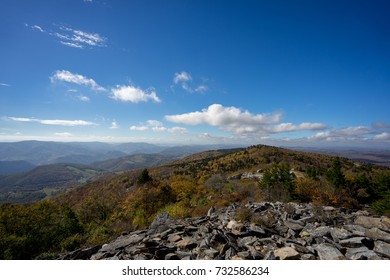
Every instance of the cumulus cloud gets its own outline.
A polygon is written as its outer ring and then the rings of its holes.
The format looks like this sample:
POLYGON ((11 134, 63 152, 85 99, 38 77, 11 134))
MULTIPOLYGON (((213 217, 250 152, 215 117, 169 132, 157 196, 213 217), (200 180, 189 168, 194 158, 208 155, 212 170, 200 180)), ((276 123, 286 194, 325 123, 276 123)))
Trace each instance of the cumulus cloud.
POLYGON ((148 120, 145 125, 135 126, 131 126, 129 129, 133 131, 147 131, 149 130, 157 132, 161 132, 180 133, 186 133, 188 132, 186 128, 180 127, 174 127, 168 128, 164 126, 162 122, 155 120, 148 120))
POLYGON ((280 123, 282 119, 282 113, 253 114, 247 111, 234 107, 225 107, 219 104, 213 104, 202 110, 183 114, 173 115, 166 115, 165 119, 171 122, 195 126, 196 125, 204 125, 215 126, 222 130, 234 133, 238 137, 266 137, 272 134, 309 130, 310 131, 322 130, 327 127, 326 124, 305 122, 295 125, 291 123, 280 123))
POLYGON ((106 89, 98 84, 92 79, 82 75, 70 72, 71 71, 63 70, 58 70, 54 72, 54 73, 50 78, 50 79, 52 83, 60 81, 61 82, 65 82, 84 86, 88 87, 93 90, 96 91, 106 91, 106 89))
POLYGON ((60 120, 40 119, 32 118, 14 117, 8 117, 8 119, 19 122, 33 122, 48 125, 68 126, 88 126, 97 125, 97 124, 92 122, 81 120, 60 120))
POLYGON ((255 115, 235 107, 225 107, 219 104, 212 104, 207 108, 199 111, 176 115, 169 115, 165 116, 166 120, 172 122, 190 125, 200 125, 204 124, 212 126, 217 126, 223 129, 239 133, 244 131, 249 132, 257 131, 259 126, 263 126, 269 124, 280 122, 282 116, 278 113, 270 114, 257 114, 255 115))
POLYGON ((127 86, 121 85, 123 86, 118 86, 115 88, 111 90, 111 96, 113 99, 125 102, 137 103, 142 102, 146 102, 150 100, 155 102, 157 103, 161 102, 161 101, 154 90, 155 89, 150 89, 145 91, 137 87, 133 86, 127 86))

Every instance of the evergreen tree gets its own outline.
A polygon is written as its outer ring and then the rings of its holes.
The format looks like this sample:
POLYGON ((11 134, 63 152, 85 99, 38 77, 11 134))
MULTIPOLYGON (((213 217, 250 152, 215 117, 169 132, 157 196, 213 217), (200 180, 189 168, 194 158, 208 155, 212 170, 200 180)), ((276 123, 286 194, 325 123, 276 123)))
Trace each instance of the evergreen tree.
POLYGON ((151 176, 149 175, 149 171, 145 168, 141 173, 138 178, 137 183, 141 185, 143 185, 147 183, 152 181, 153 180, 151 176))
POLYGON ((341 161, 339 157, 336 157, 333 161, 331 166, 328 170, 326 174, 326 176, 327 180, 331 183, 338 189, 345 187, 346 181, 345 176, 342 171, 342 165, 341 161))

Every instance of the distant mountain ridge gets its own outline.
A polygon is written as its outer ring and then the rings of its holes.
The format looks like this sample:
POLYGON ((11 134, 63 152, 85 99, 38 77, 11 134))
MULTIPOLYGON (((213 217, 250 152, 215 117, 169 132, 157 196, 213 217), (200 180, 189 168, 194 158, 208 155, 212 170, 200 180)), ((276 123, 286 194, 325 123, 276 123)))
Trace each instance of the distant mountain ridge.
POLYGON ((166 147, 145 143, 133 143, 113 144, 98 142, 58 142, 36 141, 24 141, 20 142, 4 142, 0 143, 0 161, 18 161, 23 160, 35 165, 40 165, 56 163, 79 163, 88 164, 94 162, 137 153, 157 153, 163 151, 166 147))
POLYGON ((25 141, 12 143, 0 143, 0 203, 9 201, 26 203, 41 200, 71 187, 76 187, 114 173, 130 170, 160 165, 202 151, 219 146, 204 146, 200 145, 194 146, 167 147, 144 143, 134 143, 112 144, 97 142, 73 142, 69 143, 55 142, 25 141))

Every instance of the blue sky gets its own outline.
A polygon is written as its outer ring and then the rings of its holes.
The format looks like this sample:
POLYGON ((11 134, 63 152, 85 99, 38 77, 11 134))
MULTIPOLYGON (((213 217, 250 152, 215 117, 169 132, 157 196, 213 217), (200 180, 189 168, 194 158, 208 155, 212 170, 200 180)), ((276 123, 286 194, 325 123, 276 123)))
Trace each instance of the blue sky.
POLYGON ((55 1, 32 1, 0 0, 0 141, 41 140, 68 141, 145 142, 161 144, 265 144, 291 146, 353 146, 390 147, 390 1, 231 1, 174 0, 158 1, 61 0, 55 1))

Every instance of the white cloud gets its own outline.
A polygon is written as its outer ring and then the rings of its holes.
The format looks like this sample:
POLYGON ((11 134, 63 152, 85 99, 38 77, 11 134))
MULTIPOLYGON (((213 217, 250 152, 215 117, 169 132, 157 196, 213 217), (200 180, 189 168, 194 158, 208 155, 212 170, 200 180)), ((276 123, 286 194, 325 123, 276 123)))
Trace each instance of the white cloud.
POLYGON ((145 91, 137 87, 133 86, 117 86, 117 87, 111 90, 111 97, 116 100, 127 102, 135 103, 144 102, 151 100, 157 103, 161 102, 161 101, 154 90, 155 89, 151 89, 147 91, 145 91))
POLYGON ((309 123, 305 122, 298 125, 295 125, 291 123, 283 123, 270 127, 269 131, 273 133, 279 133, 295 131, 306 130, 313 131, 318 130, 322 130, 327 128, 327 125, 320 123, 309 123))
POLYGON ((79 99, 84 102, 89 102, 90 100, 90 98, 86 96, 78 96, 79 99))
POLYGON ((132 126, 128 129, 135 131, 145 131, 150 129, 150 127, 146 126, 132 126))
POLYGON ((175 73, 174 76, 174 80, 173 80, 175 84, 177 84, 181 82, 187 82, 192 80, 192 78, 190 74, 186 72, 182 71, 181 73, 175 73))
POLYGON ((83 47, 83 46, 77 43, 68 42, 64 41, 60 41, 60 43, 66 46, 67 46, 75 48, 82 49, 83 47))
POLYGON ((61 44, 71 47, 79 48, 92 47, 106 47, 106 38, 97 33, 91 33, 76 29, 73 29, 68 27, 60 26, 57 32, 50 33, 50 35, 54 36, 60 39, 61 44))
POLYGON ((6 83, 0 83, 0 86, 10 87, 10 85, 6 83))
MULTIPOLYGON (((175 73, 174 76, 173 81, 175 85, 179 85, 186 91, 190 93, 196 92, 199 93, 203 93, 207 91, 208 89, 208 87, 204 85, 199 85, 194 88, 196 89, 193 89, 190 85, 190 84, 192 81, 192 76, 187 72, 183 71, 179 73, 175 73)), ((172 89, 174 88, 172 85, 172 89)))
POLYGON ((82 44, 86 44, 92 46, 102 46, 105 40, 105 38, 100 35, 96 33, 89 33, 79 30, 72 30, 73 34, 72 38, 71 39, 72 41, 77 42, 82 44))
POLYGON ((198 111, 176 115, 169 115, 165 116, 166 120, 176 123, 180 123, 188 125, 204 125, 215 126, 222 130, 234 133, 236 137, 240 137, 244 139, 264 137, 267 137, 272 134, 309 130, 310 131, 322 130, 327 127, 326 124, 305 122, 297 125, 290 123, 279 123, 282 119, 282 114, 278 113, 254 114, 235 107, 225 107, 219 104, 213 104, 199 112, 198 111))
POLYGON ((384 132, 382 133, 381 133, 377 135, 375 135, 373 139, 376 140, 386 141, 390 141, 390 133, 384 132))
POLYGON ((114 120, 111 124, 110 129, 118 129, 119 127, 118 123, 115 121, 114 120))
POLYGON ((199 111, 178 115, 170 115, 164 116, 168 121, 190 125, 199 125, 203 124, 222 127, 224 129, 238 132, 241 130, 256 131, 258 126, 262 126, 269 124, 280 122, 282 116, 278 113, 270 114, 260 114, 254 115, 248 112, 235 107, 225 107, 219 104, 212 104, 207 108, 199 111))
POLYGON ((208 89, 208 87, 203 85, 198 86, 195 90, 195 92, 202 93, 206 92, 208 89))
POLYGON ((31 28, 32 30, 36 30, 43 33, 46 32, 41 26, 37 25, 30 25, 26 23, 24 24, 27 28, 31 28))
POLYGON ((71 71, 63 70, 58 70, 54 72, 54 73, 50 78, 53 83, 57 81, 65 82, 79 85, 86 86, 90 88, 95 91, 105 91, 107 90, 103 87, 99 85, 92 79, 82 75, 70 72, 71 71))
POLYGON ((42 33, 45 33, 55 38, 59 39, 59 42, 64 45, 69 47, 83 49, 87 47, 89 48, 98 47, 105 47, 106 45, 107 38, 97 33, 93 33, 87 32, 77 29, 70 28, 68 27, 55 25, 55 30, 46 30, 38 25, 33 25, 25 24, 25 26, 32 29, 32 30, 36 30, 42 33))
POLYGON ((350 126, 352 127, 348 127, 340 129, 336 129, 328 131, 320 132, 310 137, 309 138, 309 139, 314 140, 322 140, 329 141, 344 140, 342 141, 349 140, 353 140, 362 139, 373 132, 374 131, 370 128, 365 126, 350 126))
POLYGON ((41 27, 37 25, 35 25, 31 26, 32 29, 37 30, 43 33, 44 32, 46 32, 42 29, 44 28, 41 28, 41 27))
POLYGON ((97 124, 92 122, 81 120, 56 120, 44 119, 28 118, 12 117, 8 117, 8 119, 19 122, 34 122, 47 125, 69 126, 88 126, 97 125, 97 124))
POLYGON ((171 127, 173 128, 169 128, 168 131, 172 133, 188 133, 188 130, 186 128, 180 127, 171 127))
POLYGON ((161 132, 180 133, 186 133, 188 132, 186 128, 178 127, 172 127, 170 128, 164 127, 163 123, 159 121, 155 120, 148 120, 146 124, 147 125, 133 126, 132 126, 128 129, 135 131, 147 131, 149 130, 157 132, 161 132))
POLYGON ((155 120, 148 120, 147 122, 148 126, 160 127, 163 126, 162 122, 155 120))

